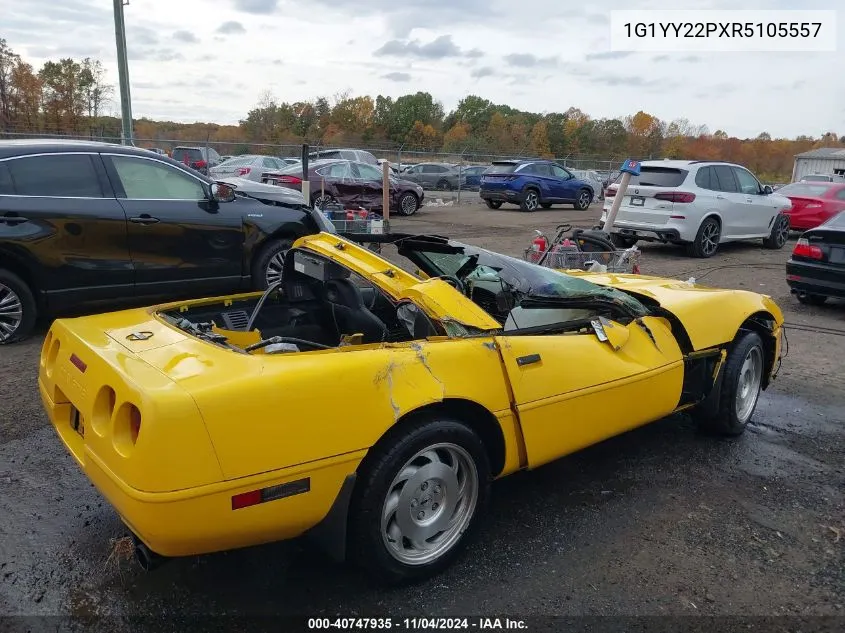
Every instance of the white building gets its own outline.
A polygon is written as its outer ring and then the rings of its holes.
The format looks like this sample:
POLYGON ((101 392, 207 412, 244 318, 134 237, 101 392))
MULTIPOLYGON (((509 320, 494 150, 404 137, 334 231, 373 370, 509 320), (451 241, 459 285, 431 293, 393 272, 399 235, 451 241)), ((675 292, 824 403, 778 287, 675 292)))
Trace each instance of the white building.
POLYGON ((805 176, 813 174, 836 175, 845 176, 845 149, 839 148, 820 148, 796 155, 792 176, 792 182, 796 182, 805 176))

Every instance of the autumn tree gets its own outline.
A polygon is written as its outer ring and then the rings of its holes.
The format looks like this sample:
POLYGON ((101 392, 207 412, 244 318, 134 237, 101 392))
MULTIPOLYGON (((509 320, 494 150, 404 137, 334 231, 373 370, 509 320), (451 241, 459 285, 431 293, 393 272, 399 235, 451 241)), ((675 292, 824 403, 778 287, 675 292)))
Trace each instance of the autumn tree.
POLYGON ((539 121, 533 125, 530 136, 532 153, 543 158, 553 158, 554 156, 551 151, 548 135, 548 123, 545 121, 539 121))
POLYGON ((443 150, 446 152, 460 152, 466 147, 471 131, 471 126, 465 122, 456 122, 444 135, 443 150))

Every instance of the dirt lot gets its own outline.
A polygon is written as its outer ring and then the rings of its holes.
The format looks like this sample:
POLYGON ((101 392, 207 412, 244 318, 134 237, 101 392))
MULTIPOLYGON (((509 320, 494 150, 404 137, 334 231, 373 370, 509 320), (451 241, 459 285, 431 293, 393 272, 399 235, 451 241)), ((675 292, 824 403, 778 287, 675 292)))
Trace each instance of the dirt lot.
MULTIPOLYGON (((642 272, 771 294, 785 310, 790 351, 777 382, 763 395, 749 431, 737 441, 720 441, 697 434, 687 416, 675 416, 534 471, 509 478, 495 485, 493 505, 479 543, 454 568, 422 586, 385 592, 368 586, 354 571, 334 566, 297 541, 174 562, 149 575, 132 563, 109 563, 110 540, 125 534, 117 517, 84 479, 49 427, 37 396, 36 369, 40 339, 0 350, 0 614, 149 615, 162 622, 187 621, 194 615, 471 615, 845 615, 845 429, 845 374, 841 371, 845 348, 845 303, 806 308, 789 296, 782 268, 793 242, 781 251, 766 251, 757 243, 728 245, 713 260, 689 260, 677 247, 643 245, 642 272)), ((581 213, 567 208, 524 214, 514 208, 492 211, 475 204, 425 208, 414 218, 394 221, 394 230, 438 233, 519 256, 536 228, 551 230, 563 220, 591 227, 599 215, 598 206, 581 213)))

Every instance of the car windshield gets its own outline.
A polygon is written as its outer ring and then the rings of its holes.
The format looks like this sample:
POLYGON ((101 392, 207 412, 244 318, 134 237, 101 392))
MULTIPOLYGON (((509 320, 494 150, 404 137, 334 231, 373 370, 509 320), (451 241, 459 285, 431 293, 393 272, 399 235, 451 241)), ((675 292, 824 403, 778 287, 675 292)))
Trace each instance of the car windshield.
POLYGON ((830 185, 801 183, 794 183, 778 189, 778 193, 785 196, 806 197, 819 197, 824 195, 831 187, 830 185))
MULTIPOLYGON (((688 171, 682 169, 657 166, 642 165, 640 175, 636 177, 632 175, 629 182, 629 186, 633 185, 665 187, 677 187, 682 185, 688 173, 688 171)), ((621 182, 622 172, 616 177, 616 183, 621 182)))
POLYGON ((424 246, 414 245, 413 251, 421 259, 426 261, 441 274, 457 277, 462 281, 471 283, 475 280, 483 278, 487 282, 500 280, 506 289, 530 299, 567 300, 598 299, 615 304, 638 316, 650 314, 648 308, 634 297, 620 290, 595 284, 582 278, 564 273, 554 269, 530 263, 522 260, 458 242, 448 241, 449 246, 459 248, 460 252, 442 253, 434 249, 426 250, 424 246))

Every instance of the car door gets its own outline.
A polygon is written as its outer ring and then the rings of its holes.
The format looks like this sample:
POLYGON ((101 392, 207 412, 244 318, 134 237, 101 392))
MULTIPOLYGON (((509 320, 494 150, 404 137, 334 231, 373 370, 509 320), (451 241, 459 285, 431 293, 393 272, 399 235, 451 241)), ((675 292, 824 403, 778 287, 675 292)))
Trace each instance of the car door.
POLYGON ((206 183, 187 171, 160 160, 131 155, 103 154, 107 169, 120 203, 127 213, 129 249, 135 268, 136 294, 140 296, 190 292, 198 297, 208 293, 226 293, 239 288, 244 267, 244 237, 243 220, 237 202, 222 204, 209 201, 206 183))
POLYGON ((555 180, 553 186, 554 196, 557 201, 568 201, 575 200, 577 193, 577 185, 575 177, 572 173, 560 166, 555 164, 550 164, 550 169, 555 180))
POLYGON ((366 209, 382 208, 383 204, 383 173, 372 165, 361 163, 352 163, 352 167, 357 173, 361 188, 361 200, 360 205, 366 209))
POLYGON ((99 156, 94 153, 57 153, 15 157, 0 161, 0 181, 6 182, 0 195, 0 251, 7 251, 20 260, 31 272, 37 287, 44 295, 51 309, 62 310, 78 303, 132 296, 134 273, 128 245, 126 214, 116 199, 99 156))
MULTIPOLYGON (((679 405, 684 375, 683 355, 668 325, 662 318, 644 317, 627 325, 603 319, 597 328, 566 334, 533 334, 534 329, 506 331, 496 338, 511 387, 511 392, 524 437, 529 468, 534 468, 602 440, 668 415, 679 405)), ((527 320, 522 314, 519 322, 554 322, 567 319, 567 309, 537 308, 548 312, 527 320)))
POLYGON ((721 210, 722 216, 721 238, 736 238, 743 235, 743 215, 749 212, 747 200, 748 196, 740 191, 736 176, 731 166, 727 165, 713 165, 711 175, 711 183, 716 189, 715 196, 718 208, 721 210))
POLYGON ((774 217, 778 212, 775 206, 765 194, 762 186, 756 178, 747 170, 741 167, 736 166, 732 167, 741 193, 744 195, 744 205, 742 209, 740 224, 741 235, 750 237, 760 237, 769 235, 774 217))

